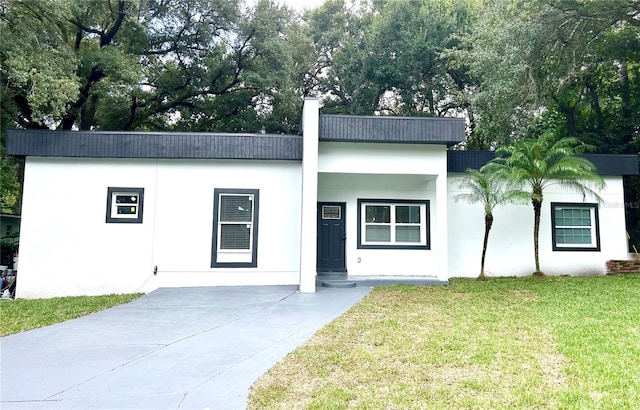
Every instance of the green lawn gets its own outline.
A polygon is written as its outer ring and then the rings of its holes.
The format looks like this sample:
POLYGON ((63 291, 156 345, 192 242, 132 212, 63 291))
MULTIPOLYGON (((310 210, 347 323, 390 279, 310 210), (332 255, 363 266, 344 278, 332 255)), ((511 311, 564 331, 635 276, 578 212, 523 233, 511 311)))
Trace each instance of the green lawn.
POLYGON ((253 385, 249 409, 338 409, 347 408, 370 409, 512 409, 516 408, 621 409, 640 408, 640 275, 594 277, 509 278, 480 282, 473 280, 452 280, 448 287, 390 286, 375 288, 371 294, 345 314, 321 330, 304 345, 293 352, 253 385))
POLYGON ((109 308, 138 298, 141 294, 126 294, 120 295, 90 296, 27 300, 23 299, 11 300, 0 300, 0 337, 64 321, 109 308))

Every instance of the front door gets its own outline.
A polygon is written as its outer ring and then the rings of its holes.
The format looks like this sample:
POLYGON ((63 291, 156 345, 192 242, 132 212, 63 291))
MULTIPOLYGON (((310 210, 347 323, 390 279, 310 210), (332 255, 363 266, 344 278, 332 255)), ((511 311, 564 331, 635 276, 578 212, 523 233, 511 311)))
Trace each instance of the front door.
POLYGON ((345 223, 345 217, 346 203, 322 202, 318 204, 317 263, 317 272, 346 272, 345 255, 346 236, 345 223))

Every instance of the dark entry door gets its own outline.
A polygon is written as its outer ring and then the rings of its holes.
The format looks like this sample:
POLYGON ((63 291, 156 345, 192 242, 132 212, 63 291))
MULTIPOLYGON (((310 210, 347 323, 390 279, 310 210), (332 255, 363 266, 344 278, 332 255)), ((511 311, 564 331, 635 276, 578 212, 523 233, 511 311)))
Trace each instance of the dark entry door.
POLYGON ((346 272, 345 255, 346 234, 345 225, 345 212, 346 208, 345 203, 327 202, 318 202, 318 211, 317 264, 317 272, 346 272))

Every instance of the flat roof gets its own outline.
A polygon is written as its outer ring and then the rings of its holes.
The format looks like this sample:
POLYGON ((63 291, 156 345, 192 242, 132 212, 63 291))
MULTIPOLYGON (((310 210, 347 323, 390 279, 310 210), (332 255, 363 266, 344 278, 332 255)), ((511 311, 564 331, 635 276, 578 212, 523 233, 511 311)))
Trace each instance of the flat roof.
POLYGON ((61 131, 39 130, 9 130, 7 138, 7 153, 17 156, 114 158, 157 158, 190 159, 245 159, 268 160, 302 160, 302 137, 295 135, 261 134, 195 133, 169 132, 125 132, 103 131, 61 131))
MULTIPOLYGON (((592 162, 600 175, 639 175, 639 170, 638 155, 630 154, 584 154, 580 155, 592 162)), ((448 160, 448 172, 465 172, 467 168, 478 169, 484 165, 495 157, 495 151, 465 151, 447 150, 448 160)))
MULTIPOLYGON (((7 143, 7 154, 18 156, 109 158, 221 159, 278 160, 301 161, 303 137, 298 135, 161 132, 72 131, 28 130, 8 130, 7 143)), ((397 117, 370 117, 321 115, 320 141, 346 142, 444 144, 454 143, 452 135, 458 135, 460 121, 441 121, 437 118, 423 118, 420 120, 436 120, 416 123, 404 123, 406 127, 390 135, 385 130, 394 122, 386 120, 397 117), (443 128, 443 133, 436 132, 439 126, 443 128), (448 132, 453 133, 448 137, 442 137, 448 132), (379 124, 378 129, 372 124, 379 124), (363 130, 370 130, 369 135, 363 130), (365 124, 363 128, 357 126, 365 124)), ((639 175, 638 155, 598 154, 583 154, 594 164, 601 175, 639 175)), ((448 172, 463 172, 468 168, 478 169, 496 156, 494 151, 468 151, 448 150, 448 172)))
MULTIPOLYGON (((24 130, 8 130, 7 153, 16 156, 114 158, 154 158, 295 160, 302 160, 303 136, 277 134, 207 133, 171 132, 78 131, 24 130)), ((451 145, 461 142, 465 136, 465 124, 463 118, 399 117, 335 115, 321 114, 319 118, 319 140, 337 142, 442 144, 451 145)))
POLYGON ((321 114, 319 120, 319 141, 350 142, 383 143, 445 144, 449 146, 454 145, 463 141, 465 137, 465 120, 462 118, 382 116, 366 116, 321 114))

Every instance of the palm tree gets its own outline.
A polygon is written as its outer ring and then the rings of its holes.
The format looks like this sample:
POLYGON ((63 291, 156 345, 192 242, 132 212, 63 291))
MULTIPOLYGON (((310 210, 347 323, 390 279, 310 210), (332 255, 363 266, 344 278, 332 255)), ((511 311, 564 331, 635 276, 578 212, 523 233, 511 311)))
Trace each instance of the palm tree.
POLYGON ((457 186, 467 192, 459 194, 454 197, 456 201, 463 200, 470 203, 482 203, 485 213, 485 228, 481 261, 481 266, 478 280, 486 280, 484 268, 489 235, 494 219, 493 214, 493 210, 497 205, 512 202, 522 197, 522 191, 512 189, 510 181, 499 178, 499 174, 492 171, 492 164, 487 164, 478 170, 472 169, 466 169, 467 176, 456 181, 457 186))
POLYGON ((534 211, 534 245, 535 267, 534 276, 544 276, 539 263, 539 228, 544 189, 551 185, 556 184, 568 189, 581 193, 585 196, 588 194, 594 196, 599 203, 601 199, 594 189, 602 189, 605 185, 604 181, 590 161, 577 155, 592 147, 583 144, 579 145, 576 139, 568 137, 554 141, 553 134, 546 134, 537 139, 524 139, 518 140, 508 147, 496 150, 497 157, 491 162, 497 165, 497 173, 503 178, 514 183, 526 185, 532 190, 528 192, 534 211))

